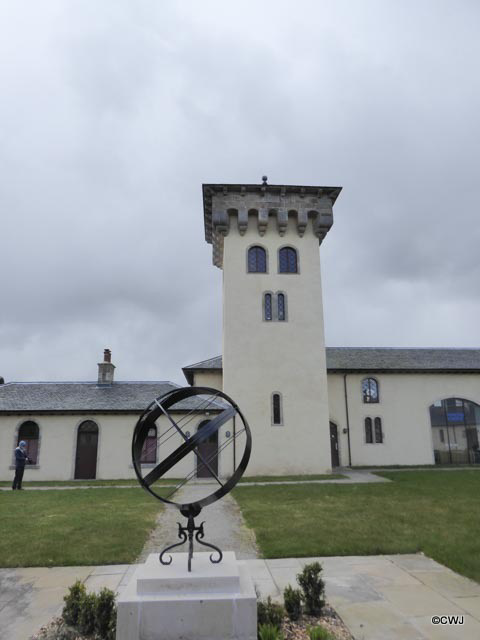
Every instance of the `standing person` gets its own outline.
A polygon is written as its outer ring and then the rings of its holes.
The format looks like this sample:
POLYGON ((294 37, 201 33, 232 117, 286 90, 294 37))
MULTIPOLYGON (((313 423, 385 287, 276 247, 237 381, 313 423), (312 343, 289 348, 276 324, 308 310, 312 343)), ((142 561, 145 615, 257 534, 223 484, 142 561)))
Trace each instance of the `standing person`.
POLYGON ((19 444, 15 450, 15 475, 12 486, 13 490, 17 489, 22 490, 22 485, 21 487, 26 462, 29 461, 25 451, 26 449, 26 442, 22 440, 19 444))

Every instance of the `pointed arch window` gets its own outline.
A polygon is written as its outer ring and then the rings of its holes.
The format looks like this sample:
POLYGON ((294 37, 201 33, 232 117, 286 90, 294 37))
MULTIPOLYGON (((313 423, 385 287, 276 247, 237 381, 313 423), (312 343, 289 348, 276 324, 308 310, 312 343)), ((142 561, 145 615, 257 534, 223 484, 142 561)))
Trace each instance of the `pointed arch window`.
POLYGON ((362 394, 364 403, 379 403, 379 391, 377 379, 369 377, 362 380, 362 394))
POLYGON ((383 443, 383 438, 382 425, 381 418, 377 416, 374 420, 375 442, 376 443, 383 443))
POLYGON ((259 246, 253 246, 248 249, 248 261, 247 259, 249 273, 267 273, 267 258, 266 251, 263 247, 259 246))
POLYGON ((365 442, 368 443, 373 443, 372 418, 368 417, 366 418, 365 419, 365 442))
POLYGON ((143 445, 141 454, 140 463, 146 464, 151 463, 156 463, 157 459, 157 429, 155 425, 148 430, 147 436, 145 440, 143 445))
POLYGON ((267 321, 272 321, 273 317, 272 308, 272 294, 270 293, 265 293, 264 296, 264 320, 267 321))
POLYGON ((26 441, 26 450, 25 452, 31 464, 37 465, 38 456, 39 428, 37 424, 33 421, 25 421, 20 427, 18 434, 17 446, 20 441, 26 441))
POLYGON ((297 252, 295 248, 289 247, 282 247, 279 252, 279 273, 298 273, 298 265, 297 252))

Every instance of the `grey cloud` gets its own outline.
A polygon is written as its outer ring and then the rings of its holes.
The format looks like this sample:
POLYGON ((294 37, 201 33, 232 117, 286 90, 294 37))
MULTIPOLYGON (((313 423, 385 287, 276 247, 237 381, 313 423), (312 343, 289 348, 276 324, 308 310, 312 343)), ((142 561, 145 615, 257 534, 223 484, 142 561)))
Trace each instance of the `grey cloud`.
POLYGON ((408 1, 310 2, 228 3, 212 0, 202 3, 52 2, 31 6, 10 2, 0 8, 0 55, 10 63, 0 69, 0 124, 0 183, 2 280, 0 314, 0 374, 9 379, 92 379, 104 346, 112 348, 119 379, 170 378, 182 383, 180 366, 221 352, 221 273, 211 265, 211 248, 203 242, 201 182, 257 182, 267 172, 270 182, 344 185, 335 208, 335 225, 321 248, 327 342, 333 345, 409 345, 478 346, 479 279, 477 193, 479 157, 478 4, 469 2, 408 1))

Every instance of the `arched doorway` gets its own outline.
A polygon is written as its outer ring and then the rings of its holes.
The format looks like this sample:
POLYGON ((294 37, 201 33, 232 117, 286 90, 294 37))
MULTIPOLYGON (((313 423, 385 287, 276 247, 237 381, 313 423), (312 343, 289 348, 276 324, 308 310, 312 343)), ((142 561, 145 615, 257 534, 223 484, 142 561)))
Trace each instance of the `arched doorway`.
POLYGON ((78 428, 74 479, 92 479, 96 478, 97 457, 98 437, 98 427, 95 422, 89 420, 82 423, 78 428))
MULTIPOLYGON (((217 431, 202 443, 196 448, 199 454, 199 457, 196 456, 196 478, 209 478, 213 476, 209 469, 201 462, 200 457, 206 462, 207 462, 211 469, 216 474, 218 474, 218 432, 217 431)), ((209 420, 204 420, 198 427, 198 431, 208 424, 209 420)))
POLYGON ((340 465, 339 458, 338 435, 338 431, 337 426, 334 422, 330 422, 330 433, 331 455, 331 461, 332 467, 337 467, 340 465))
POLYGON ((480 432, 480 405, 474 402, 460 398, 453 397, 436 402, 430 406, 430 413, 433 441, 435 464, 471 464, 480 463, 480 452, 479 448, 480 432))

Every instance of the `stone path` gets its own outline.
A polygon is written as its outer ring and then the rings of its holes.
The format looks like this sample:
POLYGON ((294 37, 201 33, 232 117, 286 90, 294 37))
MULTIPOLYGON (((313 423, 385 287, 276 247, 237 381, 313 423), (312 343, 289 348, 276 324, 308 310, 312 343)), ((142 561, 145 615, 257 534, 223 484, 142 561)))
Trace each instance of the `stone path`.
MULTIPOLYGON (((250 559, 245 560, 254 581, 262 595, 279 599, 286 584, 295 585, 295 577, 305 564, 317 560, 322 563, 328 601, 336 610, 357 640, 478 640, 480 636, 480 585, 459 575, 421 554, 346 557, 274 559, 270 560, 250 559), (430 618, 437 615, 463 615, 463 625, 433 625, 430 618)), ((26 640, 62 609, 62 599, 68 588, 77 578, 84 581, 89 592, 106 586, 118 592, 128 581, 136 565, 116 565, 97 567, 73 567, 17 569, 0 569, 0 636, 2 640, 26 640)))
MULTIPOLYGON (((243 517, 237 504, 231 495, 226 495, 221 500, 209 505, 207 510, 196 519, 196 525, 200 524, 205 514, 205 542, 211 542, 223 550, 235 549, 238 559, 258 558, 258 552, 253 531, 246 527, 243 517)), ((146 543, 137 562, 144 562, 148 554, 160 552, 165 547, 178 541, 178 529, 177 522, 182 521, 182 525, 187 523, 175 507, 167 505, 157 518, 156 526, 146 543)), ((205 496, 209 493, 204 484, 199 483, 180 489, 174 496, 175 501, 179 503, 195 501, 205 496)), ((175 552, 187 551, 187 546, 176 548, 175 552)), ((198 544, 193 548, 198 548, 198 544)))

